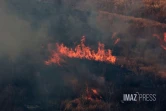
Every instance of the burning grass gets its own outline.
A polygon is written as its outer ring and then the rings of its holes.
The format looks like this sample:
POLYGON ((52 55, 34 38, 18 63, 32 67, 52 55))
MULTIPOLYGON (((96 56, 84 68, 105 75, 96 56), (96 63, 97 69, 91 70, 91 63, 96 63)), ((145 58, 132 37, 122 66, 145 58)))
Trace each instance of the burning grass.
POLYGON ((52 63, 59 64, 60 64, 60 62, 64 61, 61 57, 61 56, 65 56, 70 58, 74 58, 85 59, 97 61, 112 63, 115 63, 116 59, 116 57, 112 55, 112 51, 110 49, 106 50, 105 51, 104 44, 100 43, 98 43, 98 48, 97 52, 96 52, 89 47, 84 44, 85 40, 85 38, 84 36, 81 40, 81 43, 74 48, 74 49, 66 47, 64 44, 58 44, 58 43, 56 44, 57 48, 55 51, 52 51, 52 56, 51 54, 50 60, 46 61, 47 66, 48 65, 52 63))

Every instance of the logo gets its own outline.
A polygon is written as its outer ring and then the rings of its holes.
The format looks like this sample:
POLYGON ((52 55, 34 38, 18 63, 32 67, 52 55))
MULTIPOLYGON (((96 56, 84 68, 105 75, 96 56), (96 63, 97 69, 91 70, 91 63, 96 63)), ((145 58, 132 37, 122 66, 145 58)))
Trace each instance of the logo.
POLYGON ((127 102, 134 102, 141 101, 152 102, 156 101, 156 94, 141 94, 138 92, 134 93, 136 94, 123 94, 123 100, 120 101, 123 103, 126 101, 127 102))

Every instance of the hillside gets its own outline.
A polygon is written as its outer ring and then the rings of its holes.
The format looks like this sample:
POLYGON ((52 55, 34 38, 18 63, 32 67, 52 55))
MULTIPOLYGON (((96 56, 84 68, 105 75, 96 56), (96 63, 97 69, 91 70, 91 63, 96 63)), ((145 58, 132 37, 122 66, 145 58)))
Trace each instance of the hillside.
POLYGON ((0 111, 141 111, 166 111, 166 61, 166 15, 165 11, 166 7, 166 0, 1 0, 0 5, 0 53, 0 111), (148 101, 144 98, 137 102, 133 101, 129 102, 123 100, 123 94, 134 94, 138 92, 145 95, 154 94, 157 96, 148 101))

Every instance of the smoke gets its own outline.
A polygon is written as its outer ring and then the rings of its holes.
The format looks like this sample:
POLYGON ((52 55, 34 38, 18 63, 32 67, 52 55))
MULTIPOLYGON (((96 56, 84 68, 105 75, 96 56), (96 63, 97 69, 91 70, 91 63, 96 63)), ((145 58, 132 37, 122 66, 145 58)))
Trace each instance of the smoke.
POLYGON ((36 1, 30 0, 29 2, 25 1, 15 0, 14 1, 8 0, 8 2, 1 1, 1 8, 0 12, 1 14, 0 23, 2 24, 0 27, 1 32, 1 36, 0 40, 1 44, 0 50, 2 55, 6 54, 13 58, 19 58, 21 54, 25 53, 29 53, 34 60, 38 60, 41 56, 40 51, 45 49, 42 49, 42 44, 46 45, 48 42, 53 43, 58 42, 62 42, 66 45, 71 45, 75 42, 79 41, 82 36, 85 35, 87 40, 91 44, 95 44, 99 41, 105 44, 114 51, 116 56, 133 57, 144 57, 144 59, 149 59, 158 60, 161 50, 151 48, 152 49, 147 49, 152 46, 154 42, 147 42, 152 39, 146 38, 148 34, 154 32, 151 30, 148 32, 141 27, 151 24, 151 22, 144 25, 146 21, 134 18, 135 17, 122 16, 125 15, 135 16, 135 12, 138 12, 143 5, 143 2, 136 3, 132 1, 129 3, 128 1, 122 0, 122 2, 108 1, 100 1, 90 0, 82 1, 72 0, 68 1, 64 0, 50 0, 51 2, 36 1), (121 39, 117 46, 114 47, 112 37, 113 33, 118 33, 116 37, 121 39), (142 43, 142 39, 138 39, 144 37, 145 39, 142 43), (120 10, 124 8, 126 10, 120 10), (120 52, 117 55, 116 52, 120 52), (110 14, 106 12, 111 12, 110 14))
POLYGON ((1 0, 0 3, 0 42, 0 55, 2 56, 7 55, 12 58, 14 59, 18 58, 20 54, 21 54, 25 51, 29 51, 29 53, 33 53, 41 48, 40 45, 46 41, 47 33, 47 26, 43 24, 40 25, 42 26, 38 29, 33 29, 31 24, 32 23, 21 18, 6 6, 9 5, 3 0, 1 0))
MULTIPOLYGON (((19 16, 20 15, 13 10, 11 10, 9 3, 5 0, 1 0, 0 3, 0 65, 1 69, 0 74, 1 78, 0 79, 0 84, 12 84, 21 82, 21 83, 25 88, 29 87, 30 84, 35 84, 36 79, 37 78, 33 75, 40 69, 44 59, 43 58, 43 53, 45 49, 43 47, 46 43, 47 45, 48 37, 48 26, 46 22, 40 23, 40 27, 38 28, 34 28, 33 23, 33 21, 27 20, 19 16)), ((35 88, 35 85, 30 86, 35 88)), ((31 92, 35 91, 37 90, 31 90, 31 92)))
MULTIPOLYGON (((75 59, 64 59, 68 61, 61 66, 53 65, 48 66, 44 65, 44 61, 48 59, 49 55, 47 52, 47 44, 58 42, 63 43, 67 46, 72 47, 74 41, 75 42, 80 41, 81 37, 85 36, 87 45, 93 48, 99 41, 105 44, 105 47, 113 50, 113 55, 136 59, 139 58, 143 58, 143 61, 147 60, 149 62, 153 60, 155 64, 158 63, 160 53, 164 52, 153 38, 152 40, 149 34, 154 31, 150 29, 144 30, 146 25, 155 26, 152 21, 148 22, 144 20, 137 19, 134 17, 128 17, 127 15, 132 15, 142 7, 142 3, 134 4, 131 2, 132 6, 126 6, 125 10, 120 10, 124 8, 124 3, 120 1, 120 4, 112 4, 98 0, 49 0, 52 2, 44 2, 44 0, 9 0, 7 1, 1 0, 0 4, 0 60, 4 62, 0 63, 2 70, 0 71, 2 80, 4 76, 7 78, 11 77, 11 81, 15 80, 18 86, 24 83, 23 88, 27 81, 35 89, 29 89, 39 97, 38 101, 42 100, 43 101, 53 100, 58 98, 59 100, 68 98, 71 99, 71 96, 80 96, 82 90, 86 83, 93 87, 103 87, 108 82, 118 82, 121 86, 124 82, 125 76, 128 70, 124 70, 123 66, 110 65, 98 62, 75 59), (112 37, 115 32, 116 38, 120 38, 119 43, 115 46, 112 37), (2 57, 3 55, 12 58, 7 60, 2 57), (73 94, 71 87, 75 90, 77 94, 73 94)), ((139 64, 145 69, 143 64, 139 64)), ((133 69, 138 70, 133 65, 133 69)), ((33 96, 30 101, 34 101, 33 96)), ((2 83, 7 79, 3 79, 2 83)), ((126 62, 130 64, 130 61, 126 62)), ((165 72, 161 73, 165 75, 165 72)), ((28 90, 29 86, 27 84, 28 90)))

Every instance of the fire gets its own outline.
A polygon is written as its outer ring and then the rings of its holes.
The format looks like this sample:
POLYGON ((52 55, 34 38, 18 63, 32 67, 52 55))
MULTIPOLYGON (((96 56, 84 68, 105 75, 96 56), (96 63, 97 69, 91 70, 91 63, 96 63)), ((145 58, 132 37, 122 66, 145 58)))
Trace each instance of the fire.
POLYGON ((53 51, 52 50, 52 55, 50 59, 47 61, 46 62, 47 66, 48 65, 52 63, 60 64, 60 62, 64 62, 64 59, 63 61, 62 56, 65 56, 69 58, 76 58, 92 60, 98 61, 111 63, 115 63, 116 59, 116 57, 112 55, 112 51, 110 49, 106 50, 105 50, 104 46, 105 45, 99 42, 98 44, 98 48, 97 52, 96 52, 89 47, 84 44, 85 42, 85 37, 83 36, 81 40, 81 43, 74 48, 75 49, 69 48, 62 43, 63 44, 56 43, 56 45, 57 49, 53 51))
POLYGON ((115 46, 120 40, 120 38, 117 38, 114 43, 115 46))
POLYGON ((46 61, 45 64, 48 65, 51 63, 55 63, 59 65, 60 65, 60 62, 64 60, 62 59, 61 59, 59 55, 56 53, 54 53, 49 61, 46 61))
POLYGON ((91 89, 93 93, 98 95, 98 93, 96 89, 91 89))
POLYGON ((101 100, 102 99, 102 95, 101 97, 97 89, 93 88, 88 88, 88 87, 87 85, 86 91, 86 95, 85 99, 93 101, 91 100, 101 100))

